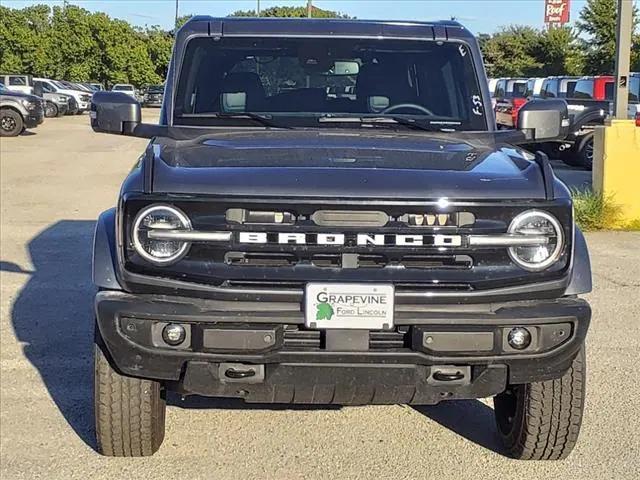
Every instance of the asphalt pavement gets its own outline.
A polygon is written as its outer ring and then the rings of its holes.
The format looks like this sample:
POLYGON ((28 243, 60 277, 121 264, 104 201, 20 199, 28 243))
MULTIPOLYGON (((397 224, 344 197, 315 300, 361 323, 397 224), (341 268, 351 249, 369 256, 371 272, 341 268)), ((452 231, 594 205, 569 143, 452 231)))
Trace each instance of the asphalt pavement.
MULTIPOLYGON (((505 457, 497 440, 490 400, 445 403, 432 407, 389 406, 328 408, 245 405, 240 401, 170 398, 165 443, 155 457, 140 459, 106 459, 95 452, 92 411, 92 327, 91 242, 96 216, 116 202, 120 183, 145 146, 145 140, 93 134, 88 127, 88 116, 49 119, 31 134, 0 140, 1 224, 0 237, 0 478, 10 480, 45 478, 50 479, 375 479, 637 479, 640 460, 640 354, 640 233, 601 233, 587 235, 592 257, 595 291, 588 295, 594 314, 588 341, 588 386, 585 418, 578 446, 564 462, 518 462, 505 457)), ((573 183, 588 182, 589 174, 553 163, 561 177, 573 183)))

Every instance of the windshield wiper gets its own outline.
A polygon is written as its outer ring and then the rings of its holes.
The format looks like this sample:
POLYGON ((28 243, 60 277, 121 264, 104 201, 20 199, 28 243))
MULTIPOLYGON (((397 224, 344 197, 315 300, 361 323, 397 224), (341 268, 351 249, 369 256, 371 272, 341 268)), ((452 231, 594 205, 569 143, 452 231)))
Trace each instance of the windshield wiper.
POLYGON ((369 125, 392 125, 397 124, 418 130, 425 131, 434 132, 451 131, 452 129, 445 128, 423 123, 414 119, 411 119, 400 116, 346 116, 330 114, 318 118, 318 121, 322 123, 329 123, 333 122, 340 123, 357 123, 369 125))
POLYGON ((189 118, 209 118, 232 119, 243 119, 250 120, 261 125, 269 128, 284 129, 294 129, 290 126, 277 123, 279 122, 274 122, 272 116, 267 114, 262 114, 250 112, 232 113, 219 112, 217 113, 206 113, 186 114, 182 117, 189 118))

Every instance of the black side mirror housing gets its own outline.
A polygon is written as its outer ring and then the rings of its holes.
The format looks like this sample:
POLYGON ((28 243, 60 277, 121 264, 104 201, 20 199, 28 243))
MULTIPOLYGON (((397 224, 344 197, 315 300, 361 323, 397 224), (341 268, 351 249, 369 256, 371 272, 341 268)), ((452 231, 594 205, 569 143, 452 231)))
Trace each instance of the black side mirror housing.
POLYGON ((140 103, 129 95, 121 92, 112 92, 100 91, 93 94, 90 115, 92 129, 96 132, 124 135, 133 135, 135 130, 141 123, 141 108, 140 103))
POLYGON ((565 140, 569 132, 571 122, 566 101, 561 99, 548 99, 546 100, 532 100, 523 105, 518 113, 518 127, 526 137, 530 141, 539 143, 548 141, 565 140))

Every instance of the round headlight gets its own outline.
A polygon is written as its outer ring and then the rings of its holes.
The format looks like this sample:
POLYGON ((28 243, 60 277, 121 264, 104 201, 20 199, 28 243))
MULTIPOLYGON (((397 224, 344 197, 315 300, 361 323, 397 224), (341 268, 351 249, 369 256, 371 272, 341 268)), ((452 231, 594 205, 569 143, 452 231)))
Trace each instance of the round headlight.
POLYGON ((176 262, 186 254, 190 246, 189 242, 164 238, 151 238, 150 232, 159 232, 173 230, 191 230, 191 222, 185 214, 175 207, 164 205, 154 205, 140 211, 134 221, 132 232, 133 244, 137 253, 146 260, 157 265, 166 265, 176 262))
POLYGON ((536 210, 530 210, 520 214, 512 221, 508 231, 513 235, 539 237, 542 242, 535 242, 530 246, 519 246, 509 248, 509 254, 512 260, 521 267, 530 271, 540 271, 547 268, 557 261, 561 254, 564 244, 564 235, 560 224, 556 218, 548 213, 536 210))

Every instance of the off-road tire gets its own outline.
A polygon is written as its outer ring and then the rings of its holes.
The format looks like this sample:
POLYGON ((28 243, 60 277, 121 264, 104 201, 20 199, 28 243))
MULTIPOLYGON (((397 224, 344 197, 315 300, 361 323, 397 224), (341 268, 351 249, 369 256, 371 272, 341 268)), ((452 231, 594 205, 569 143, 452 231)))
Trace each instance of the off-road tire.
POLYGON ((24 129, 24 122, 22 116, 16 111, 10 108, 2 108, 0 111, 0 136, 13 137, 20 135, 24 129))
POLYGON ((574 147, 566 153, 568 154, 561 159, 568 165, 582 168, 586 170, 592 170, 593 164, 593 156, 594 152, 593 148, 594 136, 593 132, 584 136, 580 141, 576 143, 574 147))
POLYGON ((578 438, 582 420, 584 407, 586 379, 586 366, 584 345, 569 370, 560 379, 510 386, 506 392, 494 397, 494 408, 498 432, 508 453, 516 459, 529 460, 558 460, 566 458, 575 446, 578 438))
POLYGON ((101 342, 97 341, 94 345, 95 387, 94 407, 95 411, 95 426, 98 452, 106 456, 123 457, 136 457, 153 455, 163 442, 165 430, 165 412, 166 406, 161 386, 158 382, 123 376, 113 369, 103 350, 101 342))

